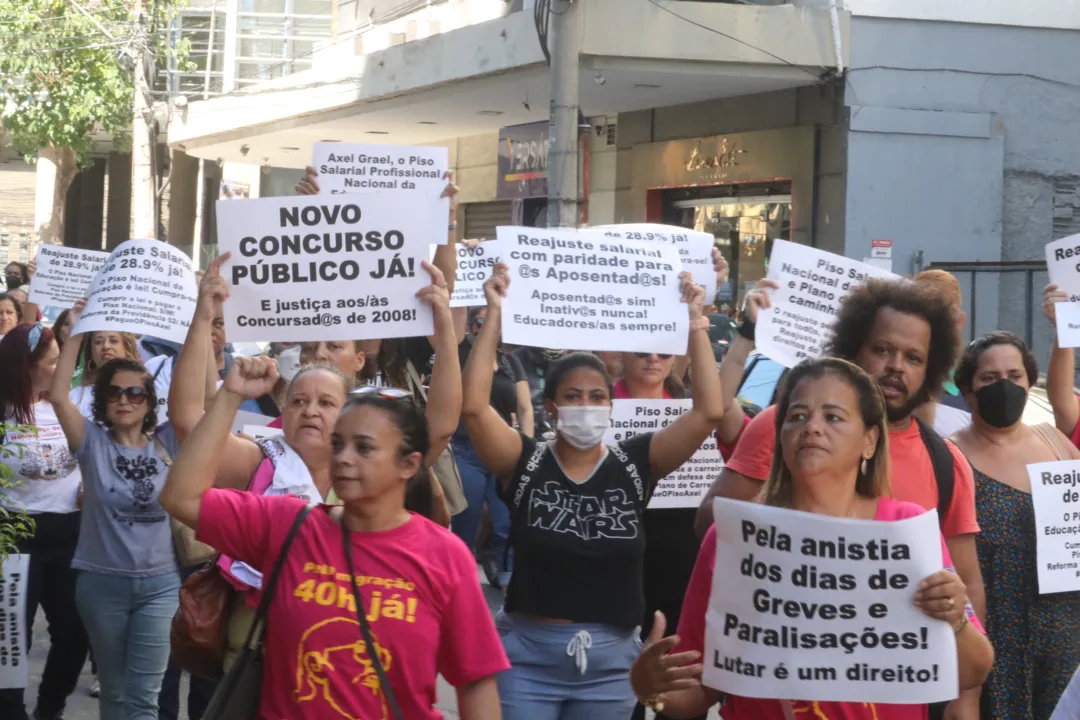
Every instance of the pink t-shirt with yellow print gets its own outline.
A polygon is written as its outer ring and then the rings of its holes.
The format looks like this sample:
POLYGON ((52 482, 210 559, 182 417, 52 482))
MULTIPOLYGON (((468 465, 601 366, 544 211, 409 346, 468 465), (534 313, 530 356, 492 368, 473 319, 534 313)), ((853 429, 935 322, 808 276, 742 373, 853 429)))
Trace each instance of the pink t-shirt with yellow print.
MULTIPOLYGON (((436 675, 441 673, 452 686, 464 686, 510 668, 478 581, 473 556, 456 535, 415 514, 406 524, 387 532, 352 534, 354 570, 378 654, 405 719, 439 720, 442 716, 436 708, 436 675)), ((269 613, 262 701, 259 716, 264 720, 392 718, 360 629, 342 545, 341 526, 321 507, 309 514, 289 550, 269 613)), ((198 539, 261 571, 268 579, 286 535, 305 501, 291 496, 263 497, 244 492, 212 489, 202 497, 198 539)))

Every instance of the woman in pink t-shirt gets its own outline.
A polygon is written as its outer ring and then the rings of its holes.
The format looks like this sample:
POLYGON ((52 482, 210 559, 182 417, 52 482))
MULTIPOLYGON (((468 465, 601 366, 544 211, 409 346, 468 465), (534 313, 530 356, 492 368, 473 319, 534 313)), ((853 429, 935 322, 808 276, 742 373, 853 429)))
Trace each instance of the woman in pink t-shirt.
MULTIPOLYGON (((777 426, 778 445, 772 471, 763 491, 765 504, 836 517, 892 522, 924 513, 923 508, 889 499, 888 436, 883 399, 872 380, 858 367, 839 359, 818 359, 801 364, 791 371, 778 401, 777 426)), ((701 684, 702 664, 694 664, 704 654, 706 615, 712 583, 717 541, 714 526, 705 537, 685 599, 677 635, 662 639, 666 623, 659 613, 649 643, 632 667, 631 682, 638 697, 671 717, 686 718, 704 713, 711 706, 722 701, 724 720, 779 720, 801 716, 831 720, 924 720, 928 713, 928 705, 882 705, 870 703, 758 699, 727 695, 701 684)), ((993 652, 967 600, 965 585, 951 568, 946 546, 941 542, 946 568, 927 577, 914 595, 914 604, 933 619, 949 622, 956 634, 960 691, 980 686, 993 663, 993 652)))
MULTIPOLYGON (((259 717, 268 720, 300 720, 308 718, 360 718, 437 720, 443 716, 435 708, 437 675, 442 674, 457 690, 460 716, 465 720, 498 720, 500 711, 495 675, 510 667, 478 582, 473 556, 451 532, 405 509, 406 487, 423 475, 430 446, 426 421, 409 398, 392 389, 370 391, 350 399, 337 418, 331 441, 330 479, 343 507, 319 506, 304 519, 285 559, 269 608, 259 717)), ((242 401, 265 393, 278 379, 273 359, 237 358, 219 394, 178 455, 160 499, 172 516, 197 531, 198 538, 268 575, 281 554, 286 534, 307 503, 292 496, 265 496, 211 487, 219 459, 225 449, 232 418, 242 401)), ((455 368, 454 377, 444 378, 456 389, 456 407, 461 410, 460 370, 455 368)), ((448 315, 439 313, 435 321, 449 323, 448 315)))

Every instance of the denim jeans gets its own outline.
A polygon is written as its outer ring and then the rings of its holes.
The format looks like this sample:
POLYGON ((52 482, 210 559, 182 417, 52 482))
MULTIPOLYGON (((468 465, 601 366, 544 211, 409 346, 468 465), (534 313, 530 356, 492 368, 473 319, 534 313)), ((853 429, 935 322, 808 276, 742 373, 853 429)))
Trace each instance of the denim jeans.
POLYGON ((640 629, 594 624, 553 624, 527 618, 519 614, 500 611, 496 617, 496 624, 512 668, 496 676, 504 720, 627 720, 635 708, 636 700, 629 683, 629 668, 641 649, 640 629))
POLYGON ((483 507, 487 504, 492 533, 492 548, 496 555, 500 580, 504 588, 508 585, 512 567, 506 556, 506 551, 510 527, 510 517, 508 508, 498 495, 498 480, 485 466, 468 438, 453 438, 452 445, 455 459, 462 482, 464 493, 468 503, 467 509, 452 518, 451 527, 454 533, 474 551, 482 519, 483 507))
POLYGON ((76 602, 86 628, 98 667, 101 692, 99 700, 100 720, 158 720, 158 698, 169 657, 171 622, 178 608, 180 579, 178 571, 154 577, 134 578, 82 572, 77 581, 76 602))

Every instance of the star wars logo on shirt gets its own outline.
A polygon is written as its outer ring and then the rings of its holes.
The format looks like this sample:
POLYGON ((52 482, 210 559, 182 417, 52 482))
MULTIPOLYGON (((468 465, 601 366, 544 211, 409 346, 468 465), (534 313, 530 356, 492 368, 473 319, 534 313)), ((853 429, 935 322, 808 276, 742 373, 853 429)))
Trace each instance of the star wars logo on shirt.
POLYGON ((619 539, 635 539, 640 531, 635 502, 623 488, 609 489, 599 496, 590 496, 571 493, 556 480, 549 480, 540 485, 531 493, 528 511, 528 526, 554 532, 574 535, 583 540, 594 540, 602 538, 619 539))

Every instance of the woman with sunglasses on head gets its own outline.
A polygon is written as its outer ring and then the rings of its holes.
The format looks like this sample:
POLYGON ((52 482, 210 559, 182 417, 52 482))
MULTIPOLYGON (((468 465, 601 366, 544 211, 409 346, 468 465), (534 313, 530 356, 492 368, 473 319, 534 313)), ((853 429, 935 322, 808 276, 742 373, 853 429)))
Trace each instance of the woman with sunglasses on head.
POLYGON ((496 620, 513 669, 499 676, 500 695, 506 720, 572 720, 589 717, 598 720, 627 720, 636 703, 628 681, 629 666, 641 646, 639 628, 644 612, 643 581, 644 534, 641 520, 656 482, 685 463, 706 439, 722 416, 722 390, 707 331, 708 319, 703 316, 704 292, 685 272, 680 275, 682 298, 687 304, 690 322, 689 351, 693 373, 693 408, 659 432, 641 434, 609 447, 602 442, 611 418, 612 382, 601 359, 589 353, 572 353, 552 365, 544 389, 545 408, 555 417, 556 440, 542 443, 511 428, 490 405, 491 384, 501 324, 503 298, 511 282, 506 264, 498 264, 484 287, 489 312, 464 372, 463 416, 476 452, 498 478, 511 514, 511 543, 515 556, 505 606, 496 620))
MULTIPOLYGON (((762 492, 764 504, 838 518, 890 522, 920 515, 927 511, 917 505, 890 499, 888 427, 884 400, 873 380, 859 367, 838 358, 809 360, 792 368, 779 393, 776 418, 776 441, 771 472, 762 492)), ((713 582, 717 548, 715 524, 708 529, 684 601, 677 635, 664 638, 665 618, 659 612, 647 646, 635 661, 629 677, 640 700, 672 718, 689 718, 702 715, 719 702, 724 720, 783 720, 794 717, 852 720, 927 720, 927 704, 906 705, 842 702, 762 699, 725 695, 701 684, 705 645, 706 619, 713 582)), ((913 594, 913 604, 929 618, 949 623, 955 635, 958 660, 959 692, 980 686, 993 663, 994 653, 969 602, 964 584, 951 566, 947 545, 941 538, 944 568, 923 579, 913 594)), ((1012 720, 1012 716, 995 715, 995 720, 1012 720)))
MULTIPOLYGON (((156 394, 152 377, 138 360, 116 357, 96 368, 91 419, 87 419, 67 395, 81 344, 77 335, 61 351, 50 394, 71 451, 78 457, 83 477, 83 509, 88 518, 83 524, 72 566, 80 571, 76 589, 76 603, 90 639, 100 683, 99 709, 102 720, 122 720, 126 718, 157 718, 158 696, 169 655, 170 624, 177 608, 180 582, 169 517, 157 500, 171 462, 180 445, 168 423, 158 429, 156 394)), ((86 304, 82 299, 72 309, 75 323, 86 304)))
MULTIPOLYGON (((463 543, 446 530, 406 509, 409 487, 427 483, 425 468, 436 456, 428 437, 428 421, 402 390, 372 388, 351 396, 336 419, 327 474, 343 507, 318 506, 302 522, 287 555, 269 611, 259 718, 287 720, 334 717, 435 720, 442 716, 435 708, 437 674, 442 674, 457 690, 459 714, 463 720, 499 720, 499 705, 494 675, 508 667, 477 580, 474 560, 463 543)), ((280 556, 285 535, 306 503, 299 498, 262 496, 212 488, 220 460, 229 456, 231 422, 242 400, 264 393, 276 380, 276 367, 270 358, 239 358, 220 392, 187 440, 166 487, 164 502, 174 517, 196 530, 199 538, 267 574, 280 556)), ((449 390, 444 400, 453 411, 460 411, 460 374, 451 341, 439 347, 432 385, 449 390)), ((436 338, 452 338, 449 297, 435 269, 427 266, 436 283, 420 293, 435 309, 436 338)))
MULTIPOLYGON (((31 641, 35 617, 40 606, 44 610, 49 629, 50 644, 33 717, 48 720, 61 717, 67 696, 74 690, 87 655, 87 638, 75 606, 76 571, 70 567, 79 537, 81 513, 77 504, 81 477, 78 461, 68 447, 68 442, 48 396, 60 351, 49 328, 30 323, 14 326, 0 342, 0 416, 4 434, 0 439, 0 461, 11 473, 10 483, 0 493, 0 504, 8 513, 26 513, 34 523, 32 535, 18 539, 18 552, 31 556, 26 601, 26 639, 31 641)), ((0 719, 27 720, 23 689, 0 689, 0 719)), ((0 523, 17 523, 18 515, 8 515, 0 523)))

